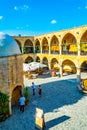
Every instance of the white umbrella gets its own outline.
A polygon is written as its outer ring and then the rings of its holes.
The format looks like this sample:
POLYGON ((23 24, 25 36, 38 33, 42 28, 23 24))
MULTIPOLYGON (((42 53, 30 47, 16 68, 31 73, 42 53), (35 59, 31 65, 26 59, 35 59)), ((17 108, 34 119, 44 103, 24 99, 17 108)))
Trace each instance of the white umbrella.
POLYGON ((47 65, 39 63, 40 62, 33 62, 29 63, 23 63, 23 70, 26 71, 35 71, 37 69, 47 67, 47 65))
POLYGON ((47 67, 47 65, 37 62, 32 62, 28 64, 30 67, 36 67, 38 70, 38 68, 42 68, 47 67))

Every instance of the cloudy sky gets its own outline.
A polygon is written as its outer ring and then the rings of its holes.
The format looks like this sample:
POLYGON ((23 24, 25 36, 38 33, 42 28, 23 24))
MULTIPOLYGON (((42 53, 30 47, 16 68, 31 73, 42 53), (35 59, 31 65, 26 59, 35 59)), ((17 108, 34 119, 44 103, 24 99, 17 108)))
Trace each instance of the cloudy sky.
POLYGON ((66 29, 80 26, 87 25, 87 0, 0 0, 0 32, 4 32, 9 34, 12 35, 20 35, 18 34, 25 35, 38 35, 46 33, 53 32, 66 29))

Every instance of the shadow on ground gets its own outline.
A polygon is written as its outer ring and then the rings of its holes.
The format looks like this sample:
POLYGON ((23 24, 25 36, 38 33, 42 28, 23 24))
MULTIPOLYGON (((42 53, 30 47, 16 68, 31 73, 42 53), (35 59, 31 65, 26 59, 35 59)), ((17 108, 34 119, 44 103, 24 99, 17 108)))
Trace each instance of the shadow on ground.
MULTIPOLYGON (((40 84, 42 85, 42 91, 43 91, 41 99, 38 95, 38 92, 36 91, 37 92, 35 96, 34 95, 33 97, 31 93, 31 103, 33 101, 36 101, 37 102, 36 107, 38 107, 44 110, 45 113, 51 112, 55 109, 57 109, 66 105, 71 105, 79 101, 84 95, 85 94, 79 93, 79 92, 76 87, 77 85, 76 79, 72 79, 68 80, 64 80, 52 82, 44 84, 40 84)), ((30 91, 32 91, 31 88, 30 91)))
POLYGON ((46 121, 46 126, 48 129, 53 127, 61 123, 62 123, 67 120, 71 118, 70 117, 65 115, 62 116, 57 118, 54 118, 54 119, 47 122, 46 121))

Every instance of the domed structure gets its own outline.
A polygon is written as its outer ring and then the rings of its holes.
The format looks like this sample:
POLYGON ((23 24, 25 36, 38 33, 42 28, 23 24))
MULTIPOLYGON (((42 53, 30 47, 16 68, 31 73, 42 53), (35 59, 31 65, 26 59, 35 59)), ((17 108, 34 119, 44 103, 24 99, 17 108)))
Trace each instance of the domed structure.
POLYGON ((10 36, 1 32, 0 33, 0 56, 9 56, 17 54, 21 54, 19 47, 16 41, 10 36))

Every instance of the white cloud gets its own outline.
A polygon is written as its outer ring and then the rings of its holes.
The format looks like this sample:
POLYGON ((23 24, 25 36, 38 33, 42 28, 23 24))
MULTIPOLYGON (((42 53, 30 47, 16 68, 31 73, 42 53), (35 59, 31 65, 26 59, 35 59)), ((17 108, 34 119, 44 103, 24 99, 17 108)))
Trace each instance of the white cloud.
POLYGON ((0 20, 4 19, 3 18, 3 16, 0 16, 0 20))
POLYGON ((51 24, 56 24, 57 22, 54 18, 51 22, 51 24))
POLYGON ((85 9, 87 9, 87 6, 85 6, 85 9))
POLYGON ((87 5, 83 7, 80 6, 77 8, 78 10, 87 9, 87 5))
POLYGON ((29 9, 29 6, 28 5, 24 5, 22 6, 14 6, 14 10, 18 11, 19 10, 25 10, 29 9))

